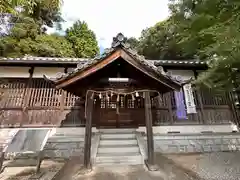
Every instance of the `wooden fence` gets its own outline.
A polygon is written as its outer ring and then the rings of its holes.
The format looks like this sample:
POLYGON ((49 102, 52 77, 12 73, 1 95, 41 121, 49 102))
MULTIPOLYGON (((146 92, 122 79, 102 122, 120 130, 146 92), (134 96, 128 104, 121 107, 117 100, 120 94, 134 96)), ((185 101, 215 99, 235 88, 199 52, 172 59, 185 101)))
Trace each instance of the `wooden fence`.
MULTIPOLYGON (((64 91, 55 89, 50 83, 42 79, 33 79, 30 81, 27 79, 0 79, 0 123, 1 127, 16 127, 23 126, 21 127, 46 126, 84 126, 84 107, 80 105, 80 98, 64 91)), ((161 103, 156 103, 158 99, 152 99, 154 125, 188 124, 220 124, 229 123, 229 121, 234 121, 233 111, 228 93, 219 95, 214 93, 209 90, 194 92, 195 102, 198 113, 189 115, 187 119, 178 119, 176 115, 176 105, 173 93, 167 93, 162 95, 161 99, 161 103)))
POLYGON ((162 102, 160 106, 156 106, 158 105, 157 99, 153 100, 155 101, 153 110, 155 114, 155 120, 154 121, 155 125, 188 124, 226 124, 232 121, 237 121, 234 119, 233 112, 232 103, 230 97, 228 93, 220 94, 216 94, 210 90, 206 90, 202 91, 198 90, 193 90, 193 94, 195 102, 196 108, 197 113, 193 114, 187 114, 187 118, 183 119, 179 119, 177 116, 176 102, 174 96, 174 92, 163 94, 161 98, 162 102))

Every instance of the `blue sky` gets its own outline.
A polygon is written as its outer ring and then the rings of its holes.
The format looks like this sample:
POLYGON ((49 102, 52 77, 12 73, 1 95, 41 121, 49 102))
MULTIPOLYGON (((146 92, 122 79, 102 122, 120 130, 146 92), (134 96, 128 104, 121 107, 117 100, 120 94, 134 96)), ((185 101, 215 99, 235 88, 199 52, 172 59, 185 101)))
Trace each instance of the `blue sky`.
MULTIPOLYGON (((62 15, 66 22, 63 25, 63 29, 70 27, 74 21, 79 20, 83 20, 87 22, 89 26, 95 33, 99 42, 105 47, 109 47, 111 43, 112 39, 118 32, 122 32, 125 36, 130 37, 130 36, 139 37, 142 30, 148 27, 153 25, 157 22, 163 20, 167 18, 169 14, 168 5, 168 0, 108 0, 64 0, 62 8, 62 15)), ((50 28, 49 32, 53 32, 54 30, 50 28)))

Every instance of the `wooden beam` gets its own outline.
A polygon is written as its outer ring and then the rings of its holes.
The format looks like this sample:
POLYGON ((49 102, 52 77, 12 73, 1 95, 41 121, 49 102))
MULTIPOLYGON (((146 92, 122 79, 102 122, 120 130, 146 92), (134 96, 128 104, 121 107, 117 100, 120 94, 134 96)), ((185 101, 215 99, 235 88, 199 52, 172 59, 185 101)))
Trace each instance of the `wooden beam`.
POLYGON ((85 102, 87 106, 86 111, 86 117, 85 134, 85 139, 84 144, 85 142, 84 149, 84 167, 87 169, 91 169, 91 146, 92 128, 92 123, 93 105, 93 101, 95 100, 91 99, 91 97, 93 92, 89 92, 86 96, 86 100, 85 102))
POLYGON ((114 61, 119 57, 120 57, 120 51, 118 50, 112 54, 107 57, 107 58, 102 61, 99 61, 99 63, 95 63, 97 64, 91 67, 90 67, 84 71, 80 72, 76 75, 73 77, 67 80, 60 80, 58 83, 57 81, 58 86, 57 84, 56 88, 62 88, 71 84, 77 81, 78 80, 82 79, 101 69, 114 61))
POLYGON ((147 140, 148 154, 148 158, 146 162, 146 164, 148 168, 150 171, 157 170, 157 169, 154 162, 154 142, 153 138, 152 121, 151 103, 150 96, 150 92, 146 91, 145 93, 144 91, 145 104, 144 102, 145 108, 145 116, 146 124, 147 140))
POLYGON ((151 78, 162 84, 167 87, 171 90, 178 90, 180 88, 180 84, 177 84, 179 83, 173 81, 168 78, 167 78, 161 74, 156 74, 151 68, 147 68, 144 66, 138 61, 137 61, 131 56, 123 50, 121 50, 121 57, 129 63, 129 64, 133 66, 140 71, 151 78))

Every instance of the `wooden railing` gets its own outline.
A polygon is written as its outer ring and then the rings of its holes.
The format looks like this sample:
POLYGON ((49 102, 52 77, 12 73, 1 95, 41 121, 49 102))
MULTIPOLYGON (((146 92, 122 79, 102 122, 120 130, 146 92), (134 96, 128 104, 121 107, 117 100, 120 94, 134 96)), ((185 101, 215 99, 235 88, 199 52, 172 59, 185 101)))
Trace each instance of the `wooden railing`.
POLYGON ((73 95, 62 90, 58 90, 54 88, 51 84, 43 79, 32 79, 29 83, 29 79, 2 79, 1 83, 0 90, 3 94, 0 100, 0 125, 5 127, 20 126, 29 126, 27 127, 36 126, 60 126, 62 120, 67 120, 68 123, 73 124, 80 125, 84 123, 82 119, 79 119, 78 112, 82 109, 76 104, 79 98, 73 95))
MULTIPOLYGON (((62 90, 57 90, 48 82, 43 79, 0 79, 0 104, 0 125, 3 127, 13 127, 25 126, 29 127, 36 126, 60 126, 61 124, 65 126, 82 126, 85 124, 84 117, 84 108, 79 103, 79 97, 73 95, 62 90)), ((196 114, 190 114, 187 119, 178 119, 176 115, 176 105, 173 92, 161 95, 161 98, 152 98, 152 108, 154 125, 189 124, 220 124, 229 123, 229 121, 235 121, 233 114, 232 104, 227 93, 219 95, 209 90, 205 90, 203 91, 194 91, 194 95, 197 112, 196 114)), ((139 111, 142 111, 140 106, 139 111)))
POLYGON ((208 89, 202 90, 193 90, 193 94, 195 102, 196 108, 197 113, 193 114, 187 114, 187 119, 178 119, 176 112, 176 103, 173 92, 162 95, 162 104, 158 108, 155 101, 153 110, 155 114, 154 118, 155 125, 160 125, 167 124, 165 125, 174 124, 221 124, 230 123, 230 121, 235 121, 233 114, 232 103, 229 97, 229 93, 223 93, 219 94, 212 91, 208 89))

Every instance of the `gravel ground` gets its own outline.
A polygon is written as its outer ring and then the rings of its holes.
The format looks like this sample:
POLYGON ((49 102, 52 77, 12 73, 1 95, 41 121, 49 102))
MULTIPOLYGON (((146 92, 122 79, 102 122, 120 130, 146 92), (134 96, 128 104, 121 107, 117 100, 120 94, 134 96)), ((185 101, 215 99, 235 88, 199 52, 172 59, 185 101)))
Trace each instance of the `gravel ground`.
POLYGON ((161 171, 165 173, 165 174, 169 179, 170 180, 200 180, 201 178, 195 173, 187 169, 183 168, 182 167, 180 163, 177 163, 169 158, 167 156, 160 153, 156 153, 155 156, 155 162, 159 167, 161 171))
POLYGON ((168 158, 172 159, 177 164, 181 165, 187 171, 195 173, 198 177, 208 180, 240 180, 240 152, 217 152, 213 153, 196 154, 188 155, 168 155, 168 158))

